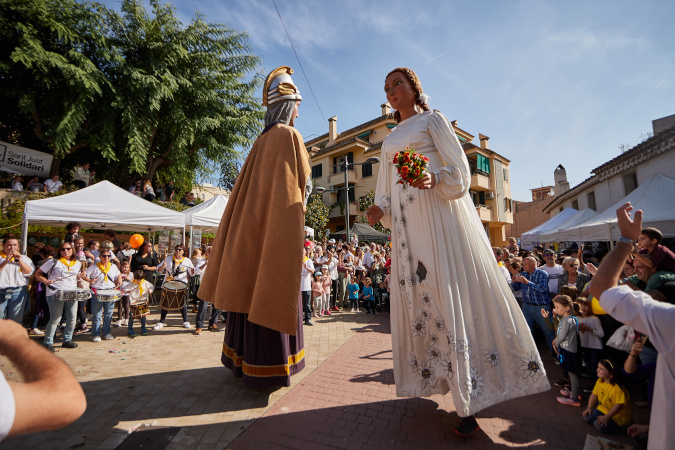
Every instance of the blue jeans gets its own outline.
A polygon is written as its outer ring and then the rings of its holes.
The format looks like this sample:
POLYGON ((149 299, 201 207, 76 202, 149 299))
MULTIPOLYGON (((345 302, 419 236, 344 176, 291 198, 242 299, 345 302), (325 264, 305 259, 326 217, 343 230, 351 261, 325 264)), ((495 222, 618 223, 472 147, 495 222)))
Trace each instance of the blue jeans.
POLYGON ((72 341, 73 334, 76 322, 77 302, 73 301, 59 301, 55 300, 53 295, 47 295, 47 301, 50 312, 50 320, 47 326, 44 341, 44 345, 53 345, 54 341, 54 336, 62 317, 65 309, 66 317, 66 326, 64 332, 64 341, 72 341))
POLYGON ((28 291, 26 286, 21 287, 15 287, 3 289, 0 289, 0 319, 8 319, 13 320, 21 324, 23 321, 24 312, 28 297, 28 291))
POLYGON ((92 302, 92 336, 94 337, 103 335, 105 336, 111 333, 111 324, 114 311, 115 302, 100 302, 97 295, 92 294, 91 300, 92 302), (101 314, 103 311, 103 328, 101 334, 101 314))
POLYGON ((604 416, 605 414, 601 412, 595 407, 592 412, 584 419, 587 423, 592 424, 595 428, 598 431, 605 434, 610 434, 625 435, 626 433, 627 427, 621 427, 612 419, 609 420, 606 426, 602 426, 595 423, 596 419, 601 416, 604 416))
POLYGON ((534 324, 536 323, 542 331, 545 337, 547 346, 551 351, 553 350, 552 343, 555 338, 554 331, 547 326, 546 321, 550 320, 551 310, 550 304, 544 305, 536 305, 527 303, 523 303, 521 307, 524 317, 532 333, 534 332, 534 324), (541 313, 541 308, 549 312, 549 318, 545 319, 541 313))

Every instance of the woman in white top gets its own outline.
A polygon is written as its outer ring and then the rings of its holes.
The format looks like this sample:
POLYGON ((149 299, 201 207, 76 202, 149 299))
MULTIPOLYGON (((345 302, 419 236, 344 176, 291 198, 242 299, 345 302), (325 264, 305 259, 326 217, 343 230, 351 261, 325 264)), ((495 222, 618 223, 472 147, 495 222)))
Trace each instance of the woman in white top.
POLYGON ((55 292, 59 290, 74 290, 78 288, 77 283, 82 276, 81 269, 82 265, 77 259, 73 251, 74 247, 70 242, 63 242, 58 250, 58 255, 44 263, 35 273, 35 277, 47 287, 46 297, 50 312, 50 321, 47 326, 44 344, 48 349, 54 351, 53 345, 55 333, 65 309, 66 317, 66 323, 62 348, 76 348, 78 345, 72 341, 76 319, 77 301, 60 301, 54 299, 55 292))
MULTIPOLYGON (((157 271, 166 273, 164 284, 168 281, 179 281, 184 283, 189 286, 189 276, 194 275, 194 266, 189 258, 185 256, 186 253, 184 245, 179 245, 175 247, 174 254, 166 258, 159 266, 157 271)), ((158 330, 164 327, 168 311, 162 308, 159 322, 152 329, 158 330)), ((191 328, 187 314, 187 300, 184 306, 181 310, 184 328, 191 328)), ((187 288, 185 294, 187 296, 187 288)))
POLYGON ((28 302, 28 295, 27 284, 28 278, 32 275, 35 270, 32 260, 26 256, 20 255, 18 250, 19 246, 18 238, 10 234, 4 236, 3 245, 3 250, 0 254, 0 319, 10 319, 22 324, 25 308, 28 302))
POLYGON ((111 325, 115 302, 100 302, 97 290, 114 289, 118 288, 122 282, 122 277, 119 269, 111 262, 112 256, 112 250, 103 248, 99 255, 100 261, 86 269, 84 280, 89 282, 93 291, 91 300, 92 316, 92 338, 93 342, 101 342, 101 316, 103 312, 103 328, 102 333, 105 340, 110 340, 114 339, 111 333, 111 325))
POLYGON ((314 273, 314 265, 311 258, 312 252, 311 248, 305 246, 304 251, 304 255, 302 264, 301 281, 301 290, 303 306, 304 322, 305 325, 314 325, 310 320, 311 316, 311 305, 312 277, 314 273))

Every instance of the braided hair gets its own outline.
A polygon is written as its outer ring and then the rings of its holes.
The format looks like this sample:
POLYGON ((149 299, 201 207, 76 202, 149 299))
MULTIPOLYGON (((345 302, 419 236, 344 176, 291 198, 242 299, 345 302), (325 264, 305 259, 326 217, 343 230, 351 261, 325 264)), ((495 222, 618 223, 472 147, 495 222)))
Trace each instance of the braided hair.
MULTIPOLYGON (((388 73, 385 79, 389 77, 393 73, 397 72, 401 73, 408 79, 416 93, 416 104, 424 111, 430 111, 428 104, 422 102, 421 95, 423 92, 419 78, 413 70, 406 68, 400 68, 395 69, 388 73)), ((400 122, 401 118, 399 111, 394 111, 394 118, 397 124, 400 122)))

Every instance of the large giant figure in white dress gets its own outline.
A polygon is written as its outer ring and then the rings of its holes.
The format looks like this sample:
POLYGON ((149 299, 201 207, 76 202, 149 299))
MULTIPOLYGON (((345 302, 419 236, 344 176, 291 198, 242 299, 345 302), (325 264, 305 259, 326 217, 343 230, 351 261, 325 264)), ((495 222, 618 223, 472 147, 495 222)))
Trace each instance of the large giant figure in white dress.
POLYGON ((540 357, 527 325, 515 299, 496 263, 484 229, 469 195, 470 173, 467 159, 450 123, 439 111, 425 111, 401 121, 384 141, 375 201, 384 213, 381 222, 392 230, 391 316, 394 369, 397 395, 403 397, 423 397, 451 392, 459 416, 464 417, 503 401, 544 391, 550 388, 540 357), (393 161, 394 153, 409 147, 429 158, 428 170, 435 174, 435 187, 426 190, 401 186, 393 161))

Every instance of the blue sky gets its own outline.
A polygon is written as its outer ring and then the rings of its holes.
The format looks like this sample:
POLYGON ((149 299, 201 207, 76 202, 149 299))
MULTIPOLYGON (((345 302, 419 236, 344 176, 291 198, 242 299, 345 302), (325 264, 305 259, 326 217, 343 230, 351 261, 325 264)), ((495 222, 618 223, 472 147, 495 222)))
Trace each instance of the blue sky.
MULTIPOLYGON (((280 64, 295 68, 294 79, 304 98, 296 126, 305 138, 328 132, 327 118, 337 115, 338 133, 379 116, 380 106, 386 99, 383 90, 384 77, 393 68, 403 66, 416 70, 433 108, 441 111, 463 129, 477 137, 480 132, 490 137, 490 148, 511 160, 512 197, 525 202, 531 199, 529 189, 553 183, 553 171, 558 164, 564 164, 572 187, 588 177, 592 169, 621 153, 620 144, 637 144, 644 133, 651 132, 651 120, 675 114, 675 2, 667 0, 651 1, 489 1, 473 2, 447 1, 351 0, 330 2, 317 0, 280 0, 276 2, 321 109, 322 116, 287 39, 272 0, 170 0, 184 24, 198 12, 206 16, 206 20, 248 32, 253 50, 261 57, 265 74, 280 64)), ((117 0, 104 0, 109 7, 118 8, 117 0)))

